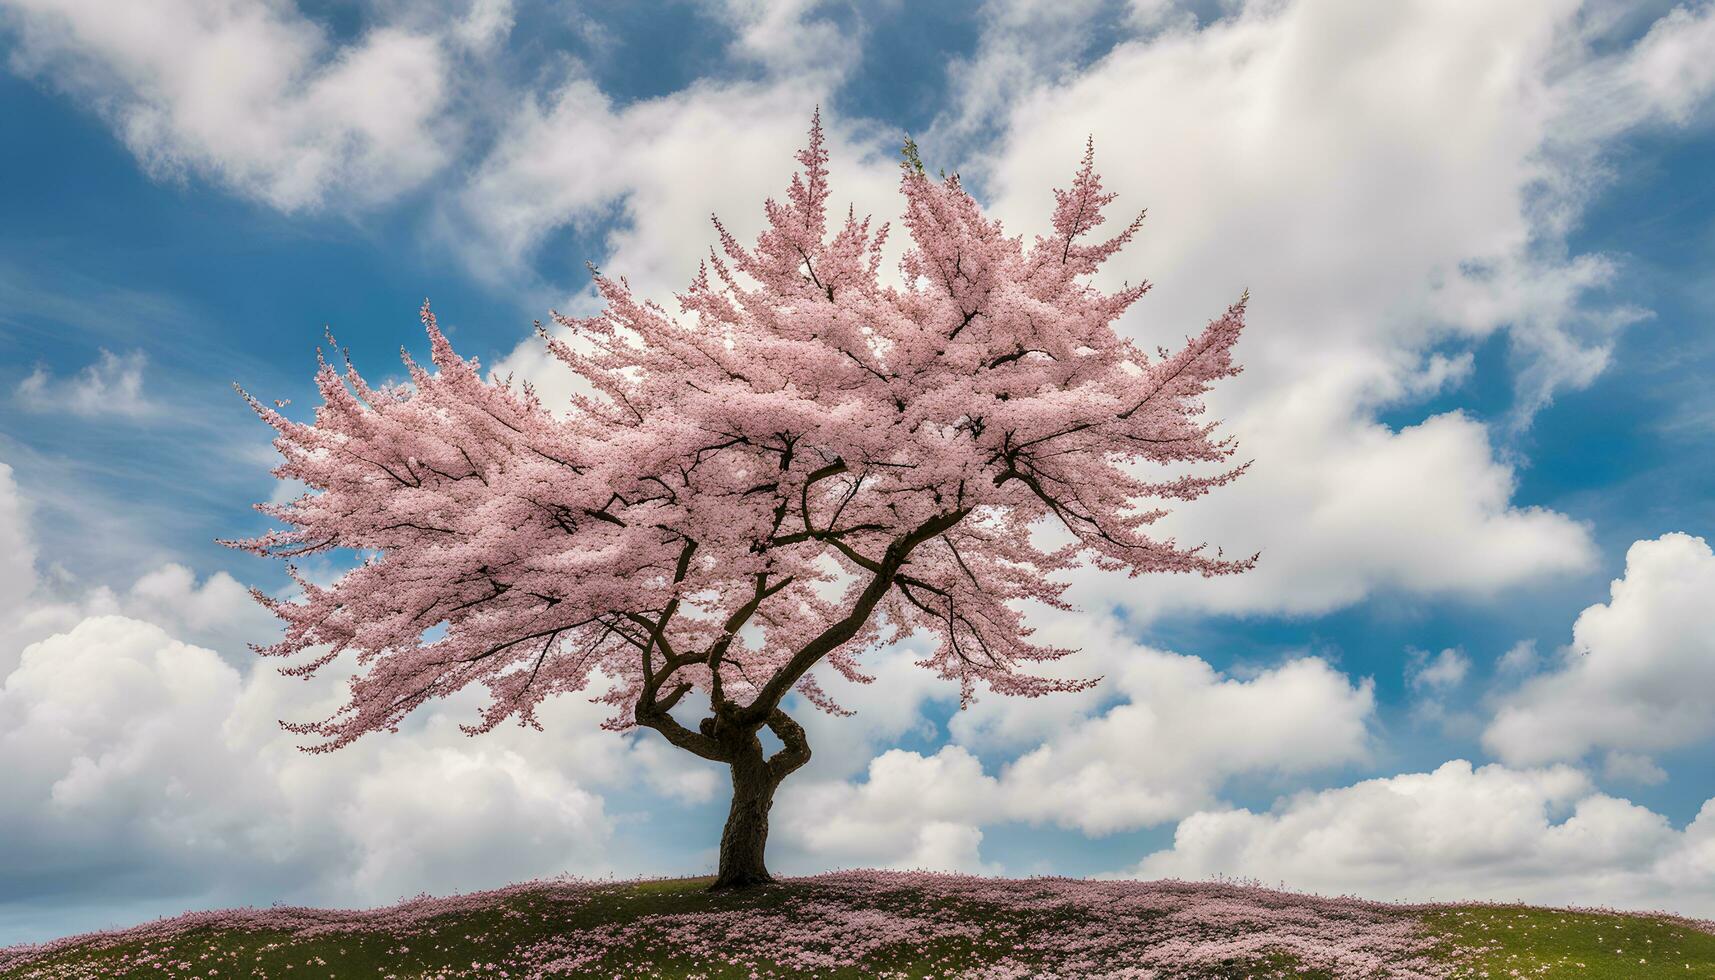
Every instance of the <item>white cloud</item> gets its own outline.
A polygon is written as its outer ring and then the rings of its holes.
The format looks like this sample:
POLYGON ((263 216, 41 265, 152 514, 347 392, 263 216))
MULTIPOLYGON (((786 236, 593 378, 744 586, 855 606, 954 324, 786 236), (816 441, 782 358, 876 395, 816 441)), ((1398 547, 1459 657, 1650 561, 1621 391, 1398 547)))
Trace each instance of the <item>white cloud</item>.
POLYGON ((1483 737, 1484 745, 1508 763, 1525 764, 1578 759, 1595 750, 1610 749, 1626 753, 1647 753, 1685 746, 1715 736, 1715 714, 1710 713, 1708 692, 1715 689, 1715 611, 1709 600, 1715 593, 1715 557, 1705 539, 1674 533, 1634 543, 1627 552, 1625 576, 1612 582, 1610 602, 1587 607, 1574 622, 1572 642, 1553 669, 1530 679, 1501 703, 1483 737))
MULTIPOLYGON (((1100 63, 1061 86, 1038 90, 1014 108, 1008 140, 987 163, 1003 208, 1021 217, 1042 211, 1043 188, 1065 176, 1085 133, 1094 133, 1109 181, 1132 207, 1151 206, 1152 221, 1123 273, 1145 272, 1158 286, 1139 316, 1167 323, 1160 336, 1187 331, 1249 284, 1258 303, 1278 312, 1273 331, 1261 317, 1248 345, 1253 356, 1325 362, 1331 349, 1360 377, 1340 378, 1343 393, 1381 397, 1416 366, 1410 359, 1348 364, 1353 354, 1388 355, 1398 341, 1419 342, 1436 332, 1431 313, 1432 277, 1460 282, 1459 264, 1481 259, 1485 270, 1455 311, 1483 296, 1496 304, 1467 329, 1487 333, 1508 294, 1477 288, 1481 281, 1514 290, 1525 273, 1547 273, 1514 253, 1532 230, 1520 194, 1536 174, 1530 162, 1550 127, 1541 76, 1556 33, 1576 7, 1569 3, 1479 8, 1384 6, 1310 0, 1294 4, 1254 4, 1232 19, 1122 45, 1100 63)), ((1581 281, 1593 273, 1566 271, 1581 281)))
MULTIPOLYGON (((1158 650, 1136 642, 1115 616, 1089 612, 1057 612, 1031 608, 1027 621, 1042 644, 1079 649, 1079 654, 1040 666, 1044 676, 1102 679, 1088 691, 1037 698, 982 697, 952 718, 949 727, 954 740, 962 744, 1022 752, 1067 738, 1111 708, 1128 701, 1146 708, 1150 722, 1169 721, 1158 733, 1164 738, 1188 743, 1205 730, 1203 721, 1175 706, 1176 700, 1213 705, 1235 694, 1240 701, 1275 694, 1294 699, 1268 708, 1254 722, 1264 728, 1285 726, 1301 719, 1314 718, 1303 731, 1286 738, 1274 755, 1274 770, 1291 770, 1293 753, 1301 753, 1304 769, 1356 760, 1364 752, 1363 726, 1373 706, 1373 682, 1345 677, 1323 658, 1301 653, 1279 665, 1237 664, 1225 677, 1199 658, 1158 650)), ((1226 737, 1216 734, 1213 745, 1220 745, 1226 737)))
POLYGON ((85 619, 102 616, 125 616, 160 626, 178 639, 223 651, 235 666, 249 665, 255 659, 247 645, 272 641, 279 632, 279 622, 254 601, 247 589, 225 572, 216 572, 199 581, 187 566, 170 562, 152 569, 121 591, 104 585, 87 586, 63 571, 45 582, 30 581, 39 586, 34 592, 24 591, 9 616, 0 616, 0 678, 16 666, 20 651, 30 644, 70 630, 85 619))
POLYGON ((1151 855, 1124 874, 1148 877, 1236 875, 1318 892, 1404 900, 1506 900, 1673 910, 1703 916, 1715 912, 1715 800, 1683 831, 1675 831, 1664 817, 1635 804, 1594 791, 1585 775, 1568 767, 1523 770, 1454 760, 1429 773, 1410 773, 1287 798, 1266 814, 1237 810, 1199 812, 1179 823, 1172 848, 1151 855))
POLYGON ((1319 658, 1300 658, 1242 679, 1222 676, 1200 659, 1144 648, 1118 638, 1109 623, 1079 668, 1107 671, 1109 678, 1092 694, 1020 701, 987 698, 954 720, 955 743, 929 756, 894 748, 873 761, 862 783, 822 774, 784 786, 776 809, 782 842, 802 867, 828 863, 971 870, 984 866, 976 849, 984 826, 1007 822, 1050 823, 1094 836, 1166 823, 1214 803, 1216 793, 1235 776, 1276 776, 1337 767, 1366 759, 1374 700, 1371 682, 1354 683, 1319 658), (991 776, 966 745, 1031 747, 991 776), (922 836, 931 825, 943 850, 928 849, 922 836), (922 864, 933 853, 941 863, 922 864))
POLYGON ((1288 391, 1267 394, 1232 427, 1256 461, 1245 477, 1168 517, 1163 529, 1186 541, 1208 541, 1235 551, 1260 550, 1262 559, 1250 573, 1218 579, 1161 578, 1142 587, 1109 579, 1085 583, 1096 597, 1148 613, 1185 609, 1221 612, 1317 614, 1354 604, 1379 591, 1484 599, 1499 590, 1591 567, 1596 554, 1587 527, 1556 512, 1510 504, 1517 480, 1512 466, 1497 459, 1485 424, 1456 411, 1396 431, 1355 415, 1325 394, 1288 384, 1288 391))
POLYGON ((1534 672, 1538 667, 1541 659, 1534 640, 1526 639, 1514 644, 1500 658, 1497 664, 1497 670, 1504 675, 1522 675, 1534 672))
POLYGON ((515 12, 513 0, 472 0, 464 17, 457 22, 452 31, 452 37, 464 47, 474 52, 485 54, 493 52, 509 35, 515 23, 515 12))
POLYGON ((360 856, 355 866, 341 873, 336 889, 369 896, 398 896, 421 892, 427 883, 442 889, 469 890, 474 882, 507 882, 541 876, 545 867, 583 874, 617 869, 609 844, 615 828, 601 797, 541 758, 543 752, 520 753, 520 747, 427 745, 420 738, 413 744, 392 747, 340 790, 350 801, 340 812, 340 829, 360 856))
POLYGON ((1443 691, 1460 685, 1469 672, 1470 661, 1460 650, 1447 648, 1432 656, 1424 651, 1413 651, 1406 672, 1412 688, 1443 691))
POLYGON ((7 829, 0 895, 44 879, 77 880, 85 875, 138 876, 139 894, 196 893, 205 902, 292 898, 339 905, 386 902, 423 891, 464 890, 565 871, 586 875, 640 870, 639 855, 616 848, 615 825, 600 793, 637 782, 693 802, 710 798, 715 774, 680 754, 637 751, 641 742, 599 730, 608 709, 581 698, 558 699, 543 717, 548 733, 508 727, 472 740, 456 726, 475 715, 475 701, 464 696, 425 712, 398 734, 370 739, 331 755, 305 755, 275 720, 322 717, 336 705, 337 684, 283 678, 267 667, 240 672, 212 650, 183 643, 152 623, 110 614, 93 616, 24 649, 21 664, 0 684, 0 764, 9 776, 0 822, 7 829))
POLYGON ((72 377, 57 378, 44 366, 37 366, 16 388, 13 398, 25 409, 35 412, 62 412, 85 417, 138 416, 147 414, 154 409, 143 393, 143 373, 148 359, 140 349, 119 356, 103 348, 96 360, 72 377))
MULTIPOLYGON (((714 213, 743 241, 760 229, 762 199, 780 196, 795 165, 792 155, 805 144, 812 110, 829 95, 826 84, 799 78, 762 83, 700 84, 674 94, 618 107, 588 79, 572 79, 545 101, 530 98, 513 114, 494 152, 484 160, 459 201, 459 215, 481 234, 475 257, 517 264, 555 230, 567 226, 592 229, 617 216, 619 223, 608 232, 604 271, 624 275, 645 294, 667 301, 688 282, 716 239, 707 217, 714 213)), ((830 149, 830 180, 839 203, 850 200, 885 221, 896 209, 897 173, 890 158, 883 167, 865 166, 870 149, 861 133, 825 117, 830 149)))
POLYGON ((291 5, 261 0, 185 0, 116 4, 92 0, 2 0, 0 15, 18 37, 9 59, 14 70, 66 90, 100 113, 149 172, 157 177, 202 176, 286 211, 313 207, 336 195, 367 203, 388 199, 421 182, 447 161, 447 145, 438 118, 447 101, 448 59, 438 36, 378 26, 351 43, 337 44, 291 5))
POLYGON ((192 630, 202 630, 221 624, 233 615, 236 608, 251 607, 266 615, 253 601, 245 588, 225 572, 218 572, 198 584, 192 571, 183 565, 169 562, 140 578, 130 589, 129 599, 154 611, 165 612, 180 624, 192 630))
POLYGON ((978 824, 1000 812, 1004 794, 997 780, 983 773, 981 763, 963 747, 949 744, 930 756, 893 748, 870 762, 866 782, 823 781, 784 786, 774 808, 773 838, 787 850, 786 864, 815 868, 838 866, 994 872, 977 854, 982 835, 978 824))
POLYGON ((339 704, 346 661, 313 682, 284 677, 240 648, 244 640, 265 640, 275 627, 234 579, 222 572, 199 579, 185 566, 165 564, 123 589, 37 581, 24 500, 0 463, 0 544, 10 559, 0 580, 0 770, 8 774, 0 802, 0 906, 22 894, 39 907, 41 881, 63 882, 62 899, 92 904, 127 901, 131 916, 257 900, 296 900, 344 906, 385 902, 423 891, 448 892, 554 873, 664 872, 682 855, 656 856, 626 849, 604 795, 644 790, 693 804, 712 799, 723 782, 713 767, 643 737, 619 737, 599 729, 610 708, 573 696, 545 706, 546 733, 509 726, 472 740, 457 727, 477 715, 471 691, 423 710, 397 733, 366 739, 335 754, 306 755, 276 721, 323 718, 339 704), (219 643, 227 654, 182 640, 185 634, 219 643), (100 892, 80 892, 80 882, 100 882, 100 892), (48 586, 74 593, 55 599, 48 586))
MULTIPOLYGON (((823 76, 832 80, 850 68, 861 51, 852 25, 843 25, 827 15, 835 5, 824 0, 706 0, 705 4, 715 15, 728 22, 738 34, 730 54, 761 64, 773 72, 799 76, 823 76)), ((853 20, 857 19, 857 6, 853 4, 853 20)))
POLYGON ((0 621, 4 621, 22 608, 37 584, 34 566, 35 548, 28 529, 27 502, 19 491, 10 466, 0 461, 0 553, 10 557, 0 564, 0 621))
POLYGON ((1668 778, 1667 773, 1650 758, 1644 755, 1614 751, 1610 751, 1604 756, 1603 773, 1606 778, 1620 782, 1643 786, 1658 785, 1665 782, 1668 778))
POLYGON ((21 875, 74 875, 107 865, 142 866, 158 877, 231 888, 253 875, 290 890, 369 901, 391 900, 426 886, 445 890, 524 877, 550 867, 600 867, 611 828, 598 798, 579 788, 569 772, 523 760, 515 740, 469 743, 447 718, 431 722, 414 738, 374 744, 353 755, 305 756, 272 724, 277 710, 291 716, 306 707, 301 684, 261 670, 247 679, 212 651, 178 642, 155 625, 119 616, 100 616, 30 646, 0 690, 0 756, 10 777, 2 821, 7 828, 7 864, 21 875))
POLYGON ((1105 6, 1097 0, 986 0, 978 12, 982 26, 975 51, 969 58, 956 60, 948 66, 949 108, 939 116, 924 142, 934 156, 982 139, 990 128, 1002 123, 1010 105, 1033 87, 1068 76, 1075 68, 1078 57, 1092 38, 1093 20, 1105 6))
POLYGON ((1224 677, 1199 658, 1140 648, 1129 652, 1115 684, 1126 701, 1057 733, 1009 766, 1003 775, 1012 815, 1034 822, 1044 821, 1096 835, 1162 824, 1213 802, 1215 793, 1232 777, 1242 774, 1296 774, 1362 761, 1368 753, 1368 722, 1375 708, 1371 682, 1355 683, 1318 657, 1297 659, 1242 680, 1224 677))
POLYGON ((882 747, 893 745, 909 735, 935 739, 941 734, 923 713, 927 703, 934 699, 957 702, 957 686, 916 665, 929 654, 929 641, 917 639, 866 654, 859 662, 862 672, 876 679, 870 684, 855 684, 822 663, 812 670, 823 690, 854 715, 836 717, 802 702, 788 708, 805 729, 813 752, 811 761, 793 781, 844 778, 863 771, 882 747))
POLYGON ((1248 373, 1212 401, 1255 465, 1245 479, 1175 514, 1166 531, 1263 555, 1257 571, 1231 581, 1172 580, 1138 592, 1143 610, 1179 608, 1233 612, 1322 613, 1384 590, 1475 596, 1591 567, 1595 553, 1587 530, 1560 514, 1512 504, 1515 470, 1492 445, 1487 424, 1455 412, 1394 431, 1375 422, 1375 414, 1438 390, 1468 370, 1469 345, 1505 329, 1519 365, 1515 425, 1565 387, 1588 383, 1606 364, 1613 333, 1641 311, 1592 304, 1588 295, 1614 280, 1620 267, 1606 255, 1567 256, 1561 240, 1597 183, 1602 142, 1638 125, 1674 123, 1712 87, 1686 54, 1715 21, 1709 8, 1664 19, 1643 43, 1598 57, 1580 32, 1579 4, 1407 5, 1307 0, 1294 4, 1254 3, 1198 30, 1182 20, 1117 48, 1080 74, 1044 73, 1009 105, 1004 141, 969 164, 1013 229, 1040 226, 1050 186, 1066 181, 1086 134, 1094 134, 1099 167, 1124 206, 1151 208, 1142 237, 1114 266, 1113 277, 1146 275, 1156 284, 1127 326, 1148 342, 1174 343, 1249 287, 1251 329, 1239 349, 1248 373), (1672 77, 1679 88, 1642 83, 1672 77))

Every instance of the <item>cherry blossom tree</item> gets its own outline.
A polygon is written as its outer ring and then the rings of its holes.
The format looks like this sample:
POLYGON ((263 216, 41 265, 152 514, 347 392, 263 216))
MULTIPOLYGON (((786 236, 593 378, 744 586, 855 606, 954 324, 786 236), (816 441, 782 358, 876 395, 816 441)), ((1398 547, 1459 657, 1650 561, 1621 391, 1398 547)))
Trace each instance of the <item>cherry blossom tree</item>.
POLYGON ((766 227, 747 249, 715 219, 719 244, 678 299, 679 315, 636 295, 625 280, 594 274, 605 309, 593 318, 553 317, 566 331, 544 343, 582 382, 570 410, 550 410, 528 385, 490 377, 456 353, 424 305, 431 366, 404 357, 409 382, 385 387, 321 360, 315 421, 304 424, 244 395, 277 434, 278 476, 308 485, 302 497, 258 508, 286 526, 231 546, 284 559, 353 548, 364 560, 328 586, 293 571, 298 598, 256 597, 284 622, 283 638, 256 651, 274 657, 307 656, 282 672, 307 676, 350 654, 349 700, 329 719, 285 727, 318 740, 307 751, 333 751, 374 730, 394 730, 415 707, 480 683, 487 705, 466 730, 477 735, 510 720, 539 728, 537 707, 554 695, 583 691, 614 708, 608 729, 652 728, 676 747, 730 767, 733 796, 720 847, 718 890, 769 882, 763 854, 775 788, 811 757, 804 729, 782 708, 789 692, 827 712, 844 713, 810 673, 817 664, 863 684, 862 653, 918 632, 939 640, 920 665, 958 683, 963 705, 979 690, 1025 697, 1085 689, 1095 681, 1039 676, 1030 667, 1073 652, 1032 642, 1022 606, 1031 601, 1065 609, 1063 573, 1087 561, 1112 572, 1237 573, 1253 564, 1148 534, 1165 501, 1189 501, 1239 475, 1230 438, 1217 438, 1200 401, 1212 382, 1239 372, 1230 355, 1243 325, 1244 297, 1178 351, 1150 354, 1114 330, 1115 320, 1147 291, 1147 282, 1104 293, 1091 276, 1139 231, 1142 215, 1108 238, 1091 240, 1109 202, 1088 150, 1069 190, 1056 191, 1051 234, 1025 243, 988 218, 956 177, 929 178, 908 140, 900 181, 910 242, 894 284, 879 275, 888 228, 849 212, 830 234, 827 156, 818 116, 784 202, 766 201, 766 227), (758 735, 766 727, 782 745, 770 755, 758 735), (1148 478, 1152 462, 1177 475, 1148 478))

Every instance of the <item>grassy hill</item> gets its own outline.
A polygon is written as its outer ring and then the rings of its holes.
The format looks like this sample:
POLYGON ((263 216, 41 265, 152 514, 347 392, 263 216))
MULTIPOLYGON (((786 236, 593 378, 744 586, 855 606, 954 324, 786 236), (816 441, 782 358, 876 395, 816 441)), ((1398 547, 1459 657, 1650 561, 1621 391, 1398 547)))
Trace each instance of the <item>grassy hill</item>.
POLYGON ((425 898, 374 911, 338 911, 283 907, 195 913, 130 929, 65 939, 40 946, 0 949, 0 978, 290 977, 307 978, 599 977, 604 978, 903 977, 1040 978, 1447 977, 1715 978, 1715 924, 1672 917, 1498 905, 1408 906, 1323 898, 1230 884, 1033 879, 1013 880, 921 873, 843 872, 797 879, 747 894, 712 896, 701 891, 709 879, 618 882, 544 881, 452 898, 425 898))

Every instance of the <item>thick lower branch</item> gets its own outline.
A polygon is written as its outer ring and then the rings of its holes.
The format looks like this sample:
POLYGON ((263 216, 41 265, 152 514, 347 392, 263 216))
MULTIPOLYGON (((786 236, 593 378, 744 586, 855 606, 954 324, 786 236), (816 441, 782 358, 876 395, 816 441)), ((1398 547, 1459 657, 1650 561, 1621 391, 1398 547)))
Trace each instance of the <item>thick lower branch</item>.
POLYGON ((728 749, 715 739, 705 734, 687 728, 676 720, 664 709, 651 702, 647 704, 641 703, 634 709, 634 717, 638 725, 656 730, 672 744, 708 760, 720 762, 731 762, 731 755, 728 749))
POLYGON ((811 752, 804 729, 782 710, 776 708, 771 712, 767 723, 768 727, 783 743, 783 748, 768 759, 767 764, 771 778, 777 783, 808 762, 811 756, 811 752))

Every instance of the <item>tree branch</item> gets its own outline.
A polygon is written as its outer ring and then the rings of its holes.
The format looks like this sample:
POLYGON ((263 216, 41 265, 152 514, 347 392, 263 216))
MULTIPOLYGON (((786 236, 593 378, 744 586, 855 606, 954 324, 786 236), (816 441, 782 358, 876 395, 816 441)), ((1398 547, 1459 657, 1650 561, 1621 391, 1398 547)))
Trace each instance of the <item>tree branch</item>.
POLYGON ((876 564, 874 576, 858 597, 848 614, 829 626, 803 646, 788 662, 770 678, 754 700, 737 714, 736 720, 747 727, 761 725, 784 697, 816 662, 855 636, 868 620, 876 606, 892 587, 900 570, 916 547, 958 524, 971 511, 969 507, 936 515, 890 543, 883 559, 876 564))
POLYGON ((804 729, 781 709, 775 707, 768 715, 767 726, 783 742, 783 747, 766 761, 770 778, 777 783, 809 761, 811 752, 804 729))

